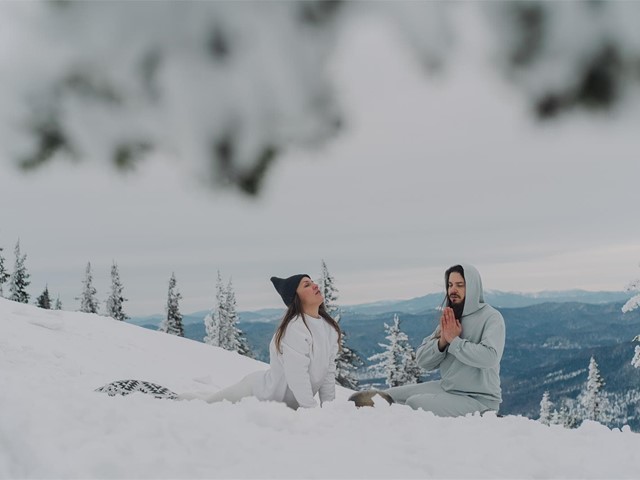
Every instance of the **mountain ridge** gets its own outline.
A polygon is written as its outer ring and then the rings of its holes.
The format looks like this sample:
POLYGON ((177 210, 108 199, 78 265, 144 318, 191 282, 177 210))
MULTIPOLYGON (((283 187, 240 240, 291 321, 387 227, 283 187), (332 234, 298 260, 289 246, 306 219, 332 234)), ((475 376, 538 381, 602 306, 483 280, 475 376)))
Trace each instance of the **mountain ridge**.
MULTIPOLYGON (((548 302, 562 303, 580 301, 581 303, 598 304, 626 301, 630 296, 629 292, 617 291, 593 291, 575 289, 560 291, 544 291, 531 293, 523 292, 507 292, 496 290, 485 290, 485 301, 497 308, 523 307, 548 302)), ((393 300, 383 300, 361 304, 341 306, 341 313, 346 314, 376 314, 392 312, 411 313, 426 313, 442 305, 443 293, 429 293, 422 296, 409 299, 393 300)), ((246 322, 278 322, 284 312, 284 308, 267 308, 255 310, 244 310, 238 312, 240 319, 246 322)), ((163 313, 143 316, 132 316, 127 322, 139 325, 159 325, 164 317, 163 313)), ((210 310, 203 310, 183 315, 183 324, 197 323, 202 321, 210 310)))

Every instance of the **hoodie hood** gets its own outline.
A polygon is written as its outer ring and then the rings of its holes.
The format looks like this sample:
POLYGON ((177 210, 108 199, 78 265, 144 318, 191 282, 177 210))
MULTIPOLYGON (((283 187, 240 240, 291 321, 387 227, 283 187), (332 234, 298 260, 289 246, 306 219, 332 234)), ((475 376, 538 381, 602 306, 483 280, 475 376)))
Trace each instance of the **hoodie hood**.
MULTIPOLYGON (((465 301, 462 317, 467 316, 479 310, 485 306, 482 283, 480 275, 477 269, 473 265, 459 264, 463 267, 466 288, 465 301)), ((447 279, 445 277, 445 285, 447 279)))

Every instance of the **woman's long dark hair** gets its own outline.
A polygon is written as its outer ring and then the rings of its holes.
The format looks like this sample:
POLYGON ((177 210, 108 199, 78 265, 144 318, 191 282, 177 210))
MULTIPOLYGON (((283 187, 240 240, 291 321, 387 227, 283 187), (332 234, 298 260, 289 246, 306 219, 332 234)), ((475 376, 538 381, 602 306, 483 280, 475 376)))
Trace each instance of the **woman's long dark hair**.
MULTIPOLYGON (((278 352, 282 354, 281 345, 281 341, 291 320, 297 316, 301 317, 308 330, 308 327, 302 307, 302 304, 297 294, 296 294, 293 301, 285 313, 282 320, 275 333, 275 345, 278 352)), ((320 306, 318 312, 321 317, 338 333, 338 345, 340 349, 342 334, 339 325, 327 312, 323 301, 320 306)))

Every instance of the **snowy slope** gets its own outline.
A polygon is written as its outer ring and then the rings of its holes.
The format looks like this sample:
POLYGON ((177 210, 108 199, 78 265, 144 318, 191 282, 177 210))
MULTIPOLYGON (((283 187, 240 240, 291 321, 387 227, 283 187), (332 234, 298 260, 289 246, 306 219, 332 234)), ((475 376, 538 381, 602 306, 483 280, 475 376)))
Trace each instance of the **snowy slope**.
POLYGON ((237 405, 159 400, 139 394, 126 397, 111 397, 92 391, 97 387, 116 379, 137 378, 158 382, 175 391, 216 389, 266 365, 207 345, 89 314, 45 310, 0 299, 0 478, 434 478, 639 478, 640 468, 637 463, 640 436, 626 429, 613 431, 590 421, 577 430, 549 427, 521 417, 474 416, 445 420, 398 405, 356 410, 346 399, 349 392, 340 388, 337 400, 321 409, 293 411, 282 405, 247 399, 237 405))

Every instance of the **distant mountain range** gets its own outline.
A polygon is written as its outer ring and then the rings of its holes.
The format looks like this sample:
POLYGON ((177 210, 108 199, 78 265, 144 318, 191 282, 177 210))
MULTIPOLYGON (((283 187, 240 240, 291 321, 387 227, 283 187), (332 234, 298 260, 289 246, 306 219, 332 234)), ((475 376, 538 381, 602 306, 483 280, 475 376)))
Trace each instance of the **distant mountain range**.
MULTIPOLYGON (((601 291, 595 292, 582 290, 548 291, 532 293, 505 292, 494 290, 485 290, 485 299, 488 303, 497 308, 509 308, 522 307, 549 302, 563 303, 568 302, 578 302, 590 304, 601 304, 626 301, 630 296, 629 292, 615 291, 601 291)), ((391 312, 395 313, 426 314, 443 303, 443 293, 432 293, 423 296, 405 300, 388 300, 341 307, 344 314, 355 315, 373 315, 391 312)), ((278 322, 284 313, 284 308, 269 308, 252 311, 240 311, 239 315, 242 322, 278 322)), ((154 325, 159 326, 164 317, 163 313, 146 316, 134 317, 127 322, 139 325, 154 325)), ((183 324, 201 323, 209 310, 183 314, 183 324)))

